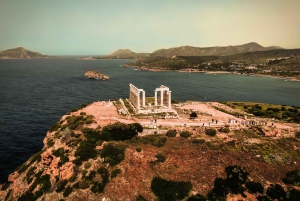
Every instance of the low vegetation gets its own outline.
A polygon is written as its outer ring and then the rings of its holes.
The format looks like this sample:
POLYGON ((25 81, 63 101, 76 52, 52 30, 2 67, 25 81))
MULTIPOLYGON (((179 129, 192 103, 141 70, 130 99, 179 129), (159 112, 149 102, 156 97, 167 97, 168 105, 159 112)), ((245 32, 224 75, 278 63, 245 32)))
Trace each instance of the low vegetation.
POLYGON ((273 118, 289 122, 300 123, 300 108, 299 108, 292 106, 278 105, 261 103, 243 102, 221 102, 235 109, 239 109, 246 112, 260 117, 273 118))
POLYGON ((152 180, 151 184, 151 188, 153 192, 158 198, 160 200, 180 200, 188 196, 188 195, 192 188, 192 184, 189 182, 179 181, 173 181, 167 180, 157 177, 156 177, 152 180))

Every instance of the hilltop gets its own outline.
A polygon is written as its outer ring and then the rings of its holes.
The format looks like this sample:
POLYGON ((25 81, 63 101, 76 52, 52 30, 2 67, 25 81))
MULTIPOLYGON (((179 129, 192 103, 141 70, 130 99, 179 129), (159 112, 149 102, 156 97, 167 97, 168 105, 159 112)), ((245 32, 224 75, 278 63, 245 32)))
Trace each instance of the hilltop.
MULTIPOLYGON (((266 122, 262 125, 248 125, 227 121, 230 119, 243 120, 241 116, 250 114, 229 107, 220 103, 206 103, 194 102, 178 103, 171 106, 177 110, 180 119, 157 119, 154 124, 146 116, 122 115, 122 110, 127 110, 127 114, 131 113, 127 102, 119 101, 109 102, 100 101, 84 106, 79 110, 65 115, 56 123, 50 127, 43 142, 45 147, 33 156, 8 177, 9 182, 0 186, 0 200, 61 200, 156 200, 204 200, 204 195, 209 200, 237 199, 242 200, 260 200, 270 198, 275 199, 296 200, 300 198, 299 193, 299 178, 294 176, 299 174, 300 164, 299 152, 300 148, 300 132, 295 129, 300 124, 289 124, 285 122, 249 117, 247 121, 266 122), (191 112, 196 119, 190 119, 191 112), (238 117, 232 116, 239 113, 238 117)), ((282 112, 292 112, 299 116, 299 109, 286 106, 282 112)), ((248 106, 248 111, 263 109, 256 105, 248 106)))
POLYGON ((0 59, 20 59, 41 58, 46 58, 50 56, 44 55, 42 55, 42 54, 38 52, 34 52, 26 49, 23 47, 19 47, 15 48, 6 50, 0 52, 0 59))
POLYGON ((265 51, 275 49, 284 49, 280 47, 264 47, 254 42, 253 42, 245 44, 236 46, 216 47, 196 47, 188 46, 176 47, 167 49, 163 49, 157 50, 151 54, 151 56, 170 57, 175 56, 173 55, 182 56, 223 56, 236 54, 241 53, 259 51, 265 51))
POLYGON ((132 57, 146 57, 144 56, 153 57, 167 57, 167 58, 175 56, 223 56, 236 54, 248 52, 261 51, 265 51, 277 49, 283 49, 283 48, 275 46, 268 47, 264 47, 254 42, 236 46, 216 47, 199 47, 187 46, 175 47, 167 49, 161 49, 157 50, 152 53, 135 53, 128 49, 120 49, 106 57, 134 58, 132 57))
POLYGON ((93 59, 133 59, 145 57, 149 56, 149 54, 147 53, 136 53, 132 51, 129 49, 120 49, 116 51, 107 56, 103 57, 93 57, 93 59))

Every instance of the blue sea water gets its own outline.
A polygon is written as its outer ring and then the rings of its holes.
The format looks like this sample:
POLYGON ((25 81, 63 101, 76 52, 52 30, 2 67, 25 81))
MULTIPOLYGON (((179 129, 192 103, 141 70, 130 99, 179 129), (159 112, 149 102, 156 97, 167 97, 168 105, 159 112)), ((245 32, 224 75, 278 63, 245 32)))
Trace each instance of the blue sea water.
POLYGON ((283 80, 272 78, 224 74, 212 75, 196 73, 162 72, 147 72, 121 67, 123 63, 132 62, 128 60, 95 60, 89 61, 77 60, 73 57, 62 57, 64 58, 0 60, 0 183, 6 182, 8 176, 13 170, 24 162, 33 154, 43 147, 42 141, 47 131, 51 125, 59 120, 61 116, 75 108, 79 108, 82 103, 90 103, 97 100, 108 100, 128 97, 129 82, 146 91, 146 96, 154 96, 154 89, 162 84, 168 86, 172 92, 172 98, 179 101, 193 100, 206 101, 220 101, 227 100, 260 102, 300 106, 300 82, 287 82, 283 80), (83 73, 87 70, 98 70, 110 76, 109 82, 85 78, 83 73))

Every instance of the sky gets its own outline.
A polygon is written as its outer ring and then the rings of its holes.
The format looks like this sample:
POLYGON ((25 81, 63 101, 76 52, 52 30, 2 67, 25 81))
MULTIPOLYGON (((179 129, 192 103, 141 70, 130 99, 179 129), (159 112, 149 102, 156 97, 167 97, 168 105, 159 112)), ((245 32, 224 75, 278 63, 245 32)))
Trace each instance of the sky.
POLYGON ((158 49, 176 47, 188 45, 198 47, 203 47, 239 45, 251 42, 256 42, 263 46, 280 46, 287 49, 300 48, 300 0, 83 0, 0 0, 0 51, 17 47, 23 47, 27 49, 49 55, 107 55, 119 49, 129 49, 135 52, 145 52, 150 53, 158 49))

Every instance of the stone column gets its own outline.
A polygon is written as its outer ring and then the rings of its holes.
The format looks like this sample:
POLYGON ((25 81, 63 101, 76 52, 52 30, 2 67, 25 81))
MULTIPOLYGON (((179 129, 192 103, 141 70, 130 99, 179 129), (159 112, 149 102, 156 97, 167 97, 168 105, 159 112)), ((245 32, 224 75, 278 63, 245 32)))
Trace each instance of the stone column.
POLYGON ((145 104, 145 92, 144 89, 142 95, 143 107, 147 106, 145 104))
POLYGON ((140 110, 140 95, 138 91, 137 94, 137 110, 140 110))
POLYGON ((161 106, 163 106, 163 90, 161 90, 161 106))
POLYGON ((155 104, 153 105, 157 106, 157 92, 158 91, 154 90, 155 94, 155 104))
POLYGON ((168 101, 168 107, 171 108, 171 91, 169 91, 169 92, 168 96, 169 94, 168 101))

